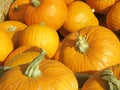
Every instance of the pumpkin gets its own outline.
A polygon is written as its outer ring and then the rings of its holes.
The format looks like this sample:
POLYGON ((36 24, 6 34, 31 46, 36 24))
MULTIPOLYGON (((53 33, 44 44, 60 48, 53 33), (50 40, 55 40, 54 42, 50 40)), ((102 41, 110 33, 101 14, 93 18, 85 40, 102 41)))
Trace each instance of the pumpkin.
POLYGON ((47 26, 49 26, 55 29, 56 30, 62 26, 65 20, 67 13, 67 8, 66 4, 64 0, 31 0, 31 2, 28 6, 26 11, 24 17, 25 20, 27 25, 30 25, 38 23, 45 22, 47 26))
POLYGON ((27 8, 27 4, 31 1, 29 0, 23 0, 25 1, 19 0, 14 0, 14 1, 10 7, 9 9, 8 16, 9 21, 10 20, 19 21, 25 23, 24 16, 25 13, 27 8))
POLYGON ((59 46, 59 37, 57 31, 54 31, 56 30, 50 27, 45 25, 35 24, 33 25, 28 26, 26 29, 25 28, 20 38, 19 39, 19 46, 24 45, 28 45, 37 46, 37 47, 45 49, 47 54, 49 58, 52 58, 57 50, 59 46))
POLYGON ((120 19, 119 15, 120 17, 120 12, 118 12, 120 9, 120 2, 117 2, 119 3, 114 4, 110 10, 109 11, 106 17, 106 23, 107 27, 113 31, 113 32, 118 33, 120 34, 120 19))
POLYGON ((3 21, 7 20, 7 15, 10 7, 14 0, 0 0, 0 22, 4 22, 3 21))
POLYGON ((95 26, 99 25, 98 19, 96 17, 92 11, 92 10, 85 2, 81 1, 75 1, 71 3, 68 7, 68 13, 64 23, 63 26, 68 32, 72 32, 77 31, 82 28, 89 26, 95 26))
POLYGON ((68 5, 75 0, 65 0, 65 3, 68 5))
POLYGON ((2 88, 2 90, 16 90, 14 89, 21 90, 39 90, 37 89, 46 90, 64 90, 78 90, 78 84, 73 72, 64 65, 61 63, 57 61, 51 60, 52 59, 44 60, 43 57, 45 56, 45 52, 46 51, 42 50, 41 54, 32 61, 31 63, 18 66, 11 69, 2 75, 0 81, 0 88, 2 88), (11 78, 12 77, 14 78, 11 78))
POLYGON ((6 65, 10 60, 18 55, 20 55, 25 52, 32 51, 40 52, 38 47, 33 46, 29 45, 24 45, 22 46, 21 46, 12 51, 7 57, 4 61, 3 65, 6 66, 6 65))
POLYGON ((21 22, 17 21, 3 21, 5 22, 1 22, 0 25, 0 30, 5 31, 8 35, 12 41, 14 46, 14 49, 18 47, 18 38, 21 34, 22 30, 26 28, 27 26, 27 25, 21 22))
POLYGON ((102 15, 106 15, 112 6, 113 5, 116 3, 120 1, 120 0, 108 0, 110 1, 106 0, 88 0, 84 1, 92 8, 95 9, 95 12, 102 15))
POLYGON ((4 31, 0 30, 0 52, 1 50, 0 55, 0 62, 3 62, 10 52, 12 52, 13 48, 13 44, 11 39, 9 37, 4 31))
POLYGON ((74 72, 91 73, 95 73, 93 72, 98 71, 110 66, 120 63, 120 44, 119 40, 115 34, 109 29, 102 26, 90 26, 85 28, 78 30, 80 31, 70 33, 70 34, 65 37, 62 43, 59 54, 59 61, 63 63, 74 72))
POLYGON ((88 79, 86 81, 83 85, 81 90, 97 90, 95 89, 102 90, 119 90, 120 88, 120 80, 119 82, 120 78, 120 64, 118 64, 113 66, 112 66, 106 69, 95 73, 88 79))

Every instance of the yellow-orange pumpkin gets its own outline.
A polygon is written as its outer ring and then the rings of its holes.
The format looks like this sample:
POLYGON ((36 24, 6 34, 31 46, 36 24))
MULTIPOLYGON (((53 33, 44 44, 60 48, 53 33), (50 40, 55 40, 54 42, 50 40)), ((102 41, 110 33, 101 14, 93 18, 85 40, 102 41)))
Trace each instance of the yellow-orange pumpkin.
POLYGON ((93 9, 95 9, 95 12, 99 14, 106 15, 112 6, 116 3, 120 1, 120 0, 86 0, 85 2, 93 9))
POLYGON ((66 4, 64 0, 31 0, 30 4, 29 4, 25 13, 24 18, 26 22, 27 25, 30 25, 38 23, 45 22, 47 26, 49 26, 55 29, 56 30, 62 26, 65 20, 67 13, 67 8, 66 4))
POLYGON ((89 7, 90 6, 85 3, 86 2, 80 1, 76 1, 72 2, 69 6, 68 4, 68 13, 64 23, 63 26, 68 32, 72 32, 77 31, 82 28, 89 26, 95 26, 99 25, 98 19, 96 17, 92 11, 93 10, 89 7))
POLYGON ((100 26, 90 26, 92 27, 87 27, 80 30, 76 32, 74 32, 70 34, 65 37, 62 43, 62 45, 60 49, 59 57, 59 61, 61 61, 63 63, 74 72, 80 72, 89 73, 93 73, 94 71, 98 71, 110 66, 120 63, 120 44, 119 40, 115 34, 110 30, 107 28, 100 26))
POLYGON ((14 49, 18 47, 18 37, 21 36, 22 29, 23 31, 27 26, 27 25, 21 22, 17 21, 11 21, 13 20, 9 21, 10 20, 2 22, 0 24, 0 30, 5 31, 8 35, 12 41, 14 46, 14 49))
POLYGON ((9 9, 8 16, 9 21, 10 20, 19 21, 25 23, 24 16, 25 13, 27 8, 27 4, 31 1, 29 0, 14 0, 14 1, 10 7, 9 9))
POLYGON ((59 37, 57 31, 54 29, 45 25, 35 24, 33 25, 28 26, 26 29, 25 28, 20 38, 19 39, 19 46, 24 45, 28 45, 37 46, 37 47, 45 49, 47 54, 49 58, 52 58, 57 50, 59 46, 59 37))
POLYGON ((40 55, 41 56, 36 57, 32 62, 28 64, 15 67, 3 74, 0 79, 0 88, 2 88, 2 90, 34 90, 40 90, 38 89, 45 90, 78 90, 78 84, 73 72, 60 62, 49 59, 47 60, 43 60, 44 55, 45 57, 45 53, 43 50, 40 55))
POLYGON ((86 81, 82 87, 82 89, 80 90, 97 90, 95 89, 100 90, 119 90, 120 88, 120 80, 119 82, 120 78, 120 64, 118 64, 113 66, 112 66, 106 69, 95 73, 86 81))
POLYGON ((0 30, 0 62, 3 62, 8 55, 8 54, 12 52, 13 48, 13 44, 11 39, 9 37, 4 31, 0 30))

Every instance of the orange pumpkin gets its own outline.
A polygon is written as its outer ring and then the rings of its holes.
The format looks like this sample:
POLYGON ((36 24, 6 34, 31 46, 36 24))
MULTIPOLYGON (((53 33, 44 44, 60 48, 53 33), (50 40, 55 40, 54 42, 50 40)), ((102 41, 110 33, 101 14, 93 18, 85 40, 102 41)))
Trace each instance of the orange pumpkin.
POLYGON ((113 5, 116 3, 120 1, 120 0, 87 0, 85 1, 91 8, 95 9, 95 12, 99 14, 106 15, 112 6, 113 5))
POLYGON ((106 17, 106 23, 107 27, 113 31, 113 32, 118 33, 120 34, 120 16, 119 18, 120 14, 120 11, 119 13, 120 7, 120 2, 119 2, 114 5, 112 7, 109 11, 106 17))
POLYGON ((75 0, 65 0, 65 3, 68 5, 75 0))
POLYGON ((5 21, 1 23, 0 24, 0 30, 5 31, 8 35, 12 41, 14 46, 14 49, 18 47, 18 38, 21 34, 22 30, 26 28, 27 26, 27 25, 21 22, 17 21, 5 21))
POLYGON ((14 1, 10 7, 9 9, 8 16, 9 21, 10 20, 19 21, 25 23, 24 16, 25 13, 27 8, 27 4, 31 1, 29 0, 14 0, 14 1))
POLYGON ((3 74, 1 78, 0 79, 0 88, 2 88, 2 90, 16 90, 14 89, 21 90, 40 90, 38 89, 45 90, 74 90, 78 90, 78 84, 73 72, 60 62, 49 59, 47 60, 43 60, 43 58, 45 55, 44 49, 40 54, 41 55, 36 58, 29 64, 19 66, 15 67, 3 74))
POLYGON ((45 22, 47 26, 49 26, 55 29, 56 30, 62 26, 65 20, 67 13, 67 7, 64 0, 32 0, 30 4, 29 4, 25 13, 24 18, 26 22, 27 25, 30 25, 38 23, 45 22))
POLYGON ((59 56, 59 61, 61 61, 63 63, 74 72, 92 73, 94 73, 94 71, 98 71, 110 66, 120 63, 120 44, 119 40, 115 34, 110 30, 104 27, 100 26, 90 26, 92 27, 87 27, 79 30, 78 32, 74 32, 70 34, 65 37, 62 43, 62 45, 60 49, 59 56))
POLYGON ((17 48, 9 54, 5 60, 4 61, 4 65, 5 65, 14 57, 25 52, 32 51, 40 52, 38 47, 33 46, 29 45, 24 45, 22 46, 21 46, 17 48))
POLYGON ((13 44, 11 39, 9 37, 4 31, 0 30, 0 62, 3 62, 10 52, 12 52, 13 48, 13 44))
POLYGON ((26 29, 25 28, 20 38, 19 39, 19 46, 24 45, 28 45, 37 46, 37 47, 45 49, 47 54, 49 58, 52 58, 57 50, 59 46, 59 37, 57 31, 54 30, 54 29, 47 26, 45 25, 36 24, 28 26, 26 29))
POLYGON ((119 90, 120 88, 120 80, 119 82, 120 78, 120 64, 116 64, 118 65, 113 66, 101 71, 95 73, 86 81, 82 87, 82 89, 80 90, 119 90))
POLYGON ((96 17, 92 11, 92 10, 85 2, 81 1, 75 1, 71 3, 68 7, 68 13, 64 23, 63 26, 68 32, 72 32, 77 31, 82 28, 89 26, 95 26, 99 25, 98 19, 96 17))

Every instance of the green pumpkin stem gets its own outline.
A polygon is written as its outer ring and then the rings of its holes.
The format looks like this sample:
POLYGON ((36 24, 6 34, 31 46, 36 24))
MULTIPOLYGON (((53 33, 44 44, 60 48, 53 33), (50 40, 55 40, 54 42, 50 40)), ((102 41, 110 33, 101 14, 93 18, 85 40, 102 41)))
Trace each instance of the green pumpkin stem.
POLYGON ((27 68, 25 72, 25 75, 29 77, 36 77, 40 75, 41 75, 41 71, 39 70, 39 66, 40 62, 44 59, 43 58, 46 54, 46 52, 42 49, 41 48, 41 53, 38 57, 33 60, 27 68))
POLYGON ((85 35, 83 38, 83 36, 79 34, 77 38, 75 46, 77 51, 84 54, 86 53, 88 48, 89 48, 89 45, 87 41, 85 35))
POLYGON ((18 28, 15 26, 9 26, 8 30, 9 32, 13 32, 18 28))
POLYGON ((39 0, 31 0, 32 5, 35 7, 39 7, 41 3, 41 1, 39 0))
POLYGON ((12 68, 8 66, 0 66, 0 77, 6 72, 12 68))
POLYGON ((104 70, 101 74, 101 79, 102 79, 108 82, 109 88, 109 90, 120 90, 120 82, 114 75, 112 71, 113 70, 104 70))

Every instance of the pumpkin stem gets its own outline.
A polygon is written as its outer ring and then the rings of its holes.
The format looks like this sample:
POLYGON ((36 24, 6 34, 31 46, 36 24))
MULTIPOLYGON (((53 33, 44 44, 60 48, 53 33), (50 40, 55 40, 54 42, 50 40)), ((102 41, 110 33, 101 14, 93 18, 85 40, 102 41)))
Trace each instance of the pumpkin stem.
POLYGON ((101 74, 101 79, 102 79, 108 82, 109 88, 109 90, 120 90, 120 81, 117 79, 116 78, 113 73, 112 70, 104 70, 101 74))
POLYGON ((87 50, 89 47, 88 43, 86 39, 86 36, 84 36, 84 37, 79 34, 77 38, 75 46, 77 51, 78 51, 84 54, 88 51, 87 50))
POLYGON ((7 29, 11 32, 13 32, 18 28, 15 26, 11 26, 7 29))
POLYGON ((16 6, 13 8, 14 12, 17 12, 19 10, 18 6, 16 6))
POLYGON ((42 49, 41 48, 41 53, 38 57, 33 60, 27 68, 25 72, 25 75, 29 77, 35 77, 41 75, 41 71, 39 69, 39 65, 42 60, 43 60, 43 58, 46 54, 46 52, 42 49))
POLYGON ((40 0, 31 0, 32 5, 35 7, 39 7, 41 3, 40 0))
POLYGON ((0 77, 7 71, 11 69, 11 67, 7 66, 0 66, 0 77))

